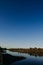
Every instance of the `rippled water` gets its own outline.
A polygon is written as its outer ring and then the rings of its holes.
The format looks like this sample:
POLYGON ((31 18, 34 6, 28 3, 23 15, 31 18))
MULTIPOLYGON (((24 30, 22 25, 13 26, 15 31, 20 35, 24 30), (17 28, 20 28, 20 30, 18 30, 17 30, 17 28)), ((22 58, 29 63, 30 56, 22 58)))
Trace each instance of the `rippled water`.
POLYGON ((27 58, 19 61, 17 61, 11 64, 12 65, 43 65, 43 57, 35 56, 30 56, 30 55, 26 53, 23 53, 13 52, 8 51, 6 52, 14 56, 22 56, 27 58))

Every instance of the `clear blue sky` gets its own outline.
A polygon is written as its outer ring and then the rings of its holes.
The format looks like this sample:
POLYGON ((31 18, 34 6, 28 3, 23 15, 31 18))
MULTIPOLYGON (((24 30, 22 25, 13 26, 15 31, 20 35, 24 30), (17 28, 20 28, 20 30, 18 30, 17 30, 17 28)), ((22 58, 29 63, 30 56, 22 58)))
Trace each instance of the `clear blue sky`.
POLYGON ((19 47, 23 48, 36 47, 43 47, 43 0, 0 0, 0 44, 3 48, 4 47, 10 48, 8 47, 21 48, 19 47))

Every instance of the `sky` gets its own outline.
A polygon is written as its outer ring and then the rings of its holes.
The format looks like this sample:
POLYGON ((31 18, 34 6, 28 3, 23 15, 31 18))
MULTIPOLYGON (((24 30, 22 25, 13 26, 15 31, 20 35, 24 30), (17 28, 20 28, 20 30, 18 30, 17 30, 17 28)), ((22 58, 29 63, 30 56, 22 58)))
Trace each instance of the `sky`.
POLYGON ((26 48, 35 47, 39 47, 43 48, 43 0, 0 0, 0 46, 8 48, 26 48))

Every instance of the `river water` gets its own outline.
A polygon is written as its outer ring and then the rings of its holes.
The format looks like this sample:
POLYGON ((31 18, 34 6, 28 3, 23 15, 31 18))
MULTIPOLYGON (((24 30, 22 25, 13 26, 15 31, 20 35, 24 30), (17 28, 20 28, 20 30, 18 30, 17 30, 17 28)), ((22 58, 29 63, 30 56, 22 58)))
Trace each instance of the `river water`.
POLYGON ((11 65, 43 65, 43 56, 38 57, 40 56, 30 56, 29 54, 25 53, 21 53, 15 52, 7 51, 7 53, 12 55, 15 56, 22 56, 27 58, 19 61, 17 61, 12 63, 11 65))

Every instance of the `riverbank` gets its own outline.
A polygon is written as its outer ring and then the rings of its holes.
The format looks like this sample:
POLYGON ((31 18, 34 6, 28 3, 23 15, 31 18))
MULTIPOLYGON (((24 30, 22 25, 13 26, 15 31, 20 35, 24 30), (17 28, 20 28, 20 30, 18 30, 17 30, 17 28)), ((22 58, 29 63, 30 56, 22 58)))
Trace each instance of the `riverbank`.
POLYGON ((3 65, 9 65, 14 62, 19 61, 25 59, 24 57, 20 56, 14 56, 7 54, 2 54, 3 58, 3 63, 2 61, 3 65))
POLYGON ((39 56, 43 56, 43 48, 25 48, 27 49, 21 48, 12 48, 7 50, 14 52, 26 53, 31 54, 29 55, 39 56))

